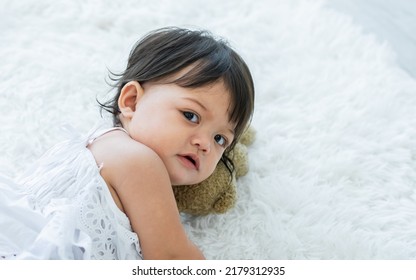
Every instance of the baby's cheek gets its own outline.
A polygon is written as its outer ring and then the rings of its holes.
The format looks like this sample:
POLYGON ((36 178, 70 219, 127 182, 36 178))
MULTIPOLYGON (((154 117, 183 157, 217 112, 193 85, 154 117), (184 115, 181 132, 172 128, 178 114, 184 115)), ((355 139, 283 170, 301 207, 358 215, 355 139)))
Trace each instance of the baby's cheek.
POLYGON ((208 171, 207 177, 209 177, 215 170, 221 158, 218 158, 220 159, 214 161, 210 166, 209 170, 208 171))

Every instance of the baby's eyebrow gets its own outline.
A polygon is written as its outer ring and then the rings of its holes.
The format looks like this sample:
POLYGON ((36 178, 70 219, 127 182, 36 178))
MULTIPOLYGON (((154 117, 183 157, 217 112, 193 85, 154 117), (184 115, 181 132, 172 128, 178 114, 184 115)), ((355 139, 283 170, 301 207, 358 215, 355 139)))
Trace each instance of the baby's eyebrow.
POLYGON ((184 99, 188 100, 195 103, 199 106, 205 111, 209 111, 208 110, 201 102, 196 99, 189 97, 185 97, 184 99))

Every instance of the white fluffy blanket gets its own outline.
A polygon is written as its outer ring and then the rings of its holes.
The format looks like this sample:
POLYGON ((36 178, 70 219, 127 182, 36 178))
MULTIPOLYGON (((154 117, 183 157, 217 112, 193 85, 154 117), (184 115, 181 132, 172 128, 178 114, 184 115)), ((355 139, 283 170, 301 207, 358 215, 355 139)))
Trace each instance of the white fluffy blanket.
POLYGON ((227 214, 202 217, 184 217, 184 223, 190 236, 211 259, 416 259, 416 82, 397 65, 394 53, 390 47, 367 35, 347 17, 330 9, 321 1, 283 0, 196 1, 192 0, 160 1, 119 0, 85 1, 26 0, 14 1, 0 0, 0 103, 1 145, 0 171, 14 177, 53 144, 63 139, 58 126, 66 122, 84 132, 100 117, 95 98, 105 96, 109 88, 105 82, 107 68, 116 71, 122 70, 131 47, 135 41, 148 31, 167 25, 205 28, 227 38, 251 66, 257 90, 256 109, 253 125, 257 131, 257 140, 249 149, 250 173, 238 181, 238 204, 227 214))

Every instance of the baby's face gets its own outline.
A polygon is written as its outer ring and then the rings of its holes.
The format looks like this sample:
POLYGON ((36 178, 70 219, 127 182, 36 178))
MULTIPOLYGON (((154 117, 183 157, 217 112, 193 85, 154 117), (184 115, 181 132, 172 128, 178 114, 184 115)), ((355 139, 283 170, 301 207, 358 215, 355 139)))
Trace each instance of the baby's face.
POLYGON ((154 150, 164 162, 170 177, 172 185, 188 185, 198 183, 202 181, 212 174, 225 149, 232 143, 234 136, 234 124, 229 122, 230 95, 221 81, 211 85, 197 88, 186 88, 173 84, 157 84, 147 83, 143 84, 144 93, 137 101, 134 114, 128 127, 129 135, 135 140, 144 144, 154 150))

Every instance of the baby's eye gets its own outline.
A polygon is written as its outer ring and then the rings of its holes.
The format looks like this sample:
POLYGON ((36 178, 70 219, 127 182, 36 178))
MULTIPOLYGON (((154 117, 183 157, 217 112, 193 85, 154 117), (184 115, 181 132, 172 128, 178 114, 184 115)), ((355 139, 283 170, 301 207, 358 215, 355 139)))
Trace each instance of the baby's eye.
POLYGON ((214 138, 216 142, 220 145, 224 147, 226 147, 227 143, 227 142, 226 138, 221 135, 217 134, 214 138))
POLYGON ((199 123, 199 116, 196 114, 192 112, 185 111, 184 113, 183 111, 183 114, 185 117, 186 118, 190 121, 194 123, 199 123))

